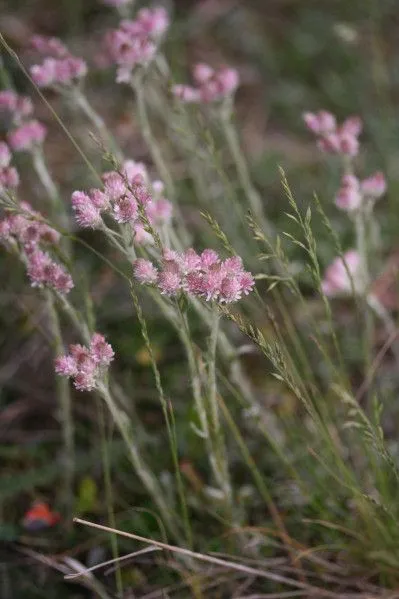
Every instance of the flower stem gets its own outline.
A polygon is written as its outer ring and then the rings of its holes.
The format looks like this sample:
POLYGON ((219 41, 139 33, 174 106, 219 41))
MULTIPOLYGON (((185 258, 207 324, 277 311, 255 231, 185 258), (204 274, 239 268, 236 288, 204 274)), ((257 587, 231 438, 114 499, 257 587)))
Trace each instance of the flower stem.
MULTIPOLYGON (((71 397, 70 393, 69 382, 67 378, 56 376, 57 395, 59 404, 58 416, 62 430, 63 444, 64 451, 63 460, 64 467, 63 472, 64 489, 63 493, 64 501, 66 507, 69 515, 72 519, 73 499, 73 485, 75 465, 74 432, 71 397)), ((55 354, 57 356, 64 354, 64 347, 59 319, 58 315, 51 292, 46 291, 51 331, 54 342, 55 354)))

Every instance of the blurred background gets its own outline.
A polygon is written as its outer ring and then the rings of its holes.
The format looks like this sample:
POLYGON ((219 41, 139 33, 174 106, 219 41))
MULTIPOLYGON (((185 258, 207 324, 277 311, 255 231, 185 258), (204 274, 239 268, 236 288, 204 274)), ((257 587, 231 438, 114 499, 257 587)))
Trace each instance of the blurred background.
MULTIPOLYGON (((302 120, 303 111, 330 110, 341 120, 356 113, 364 122, 359 170, 363 176, 382 169, 388 178, 388 194, 376 208, 382 232, 381 263, 394 259, 397 251, 399 168, 399 126, 397 111, 399 87, 398 48, 399 14, 396 0, 180 0, 162 3, 171 13, 172 25, 164 44, 175 81, 188 81, 190 64, 200 61, 212 64, 231 64, 239 70, 241 82, 236 98, 236 119, 255 184, 264 199, 267 214, 278 230, 286 228, 286 201, 283 196, 278 165, 283 167, 299 205, 308 205, 315 191, 346 249, 354 242, 351 224, 334 209, 332 200, 339 182, 338 163, 322 158, 302 120)), ((26 283, 23 270, 7 252, 0 252, 0 596, 5 599, 51 597, 92 597, 92 591, 63 582, 55 561, 48 567, 40 566, 42 557, 61 554, 95 563, 110 556, 105 547, 81 530, 72 530, 62 513, 59 424, 54 399, 54 376, 45 307, 26 283), (60 520, 36 532, 23 524, 29 508, 38 500, 61 512, 60 520)), ((132 94, 122 86, 115 85, 113 70, 101 68, 101 40, 106 30, 117 25, 117 14, 98 0, 2 0, 1 9, 1 33, 26 67, 32 63, 26 42, 34 33, 59 37, 91 67, 85 88, 89 99, 120 142, 127 157, 152 164, 138 127, 132 94)), ((89 287, 100 328, 111 340, 119 358, 115 367, 121 384, 130 390, 137 434, 151 458, 160 479, 167 483, 169 463, 163 448, 165 437, 162 415, 153 382, 149 358, 132 310, 128 291, 109 268, 78 246, 75 250, 81 278, 89 287)), ((184 357, 174 332, 168 328, 153 306, 145 305, 156 355, 169 397, 175 398, 182 468, 195 496, 196 485, 201 487, 201 451, 187 424, 193 407, 185 400, 190 385, 181 366, 184 357)), ((11 87, 33 98, 36 116, 50 128, 44 147, 51 170, 67 202, 73 190, 88 188, 90 178, 85 164, 14 58, 2 47, 1 88, 11 87)), ((106 519, 103 478, 98 439, 99 421, 95 402, 78 393, 74 406, 77 453, 74 514, 106 519)), ((158 527, 147 498, 125 458, 119 437, 109 437, 108 442, 119 528, 150 536, 157 533, 158 527), (143 512, 132 511, 130 506, 142 506, 143 512)), ((247 369, 262 398, 278 416, 289 417, 297 409, 290 394, 272 386, 257 355, 247 358, 247 369)), ((101 163, 87 128, 73 108, 52 92, 44 94, 66 127, 96 160, 101 163)), ((171 573, 154 580, 153 556, 124 571, 129 586, 139 597, 175 581, 171 573)), ((201 220, 183 159, 172 153, 172 167, 178 182, 183 213, 200 239, 201 220)), ((21 197, 40 207, 41 188, 27 168, 26 157, 19 155, 16 162, 22 177, 21 197)), ((317 219, 314 224, 321 264, 328 264, 336 252, 317 219)), ((340 331, 356 379, 358 338, 355 330, 340 331)), ((274 473, 275 464, 254 441, 252 448, 263 469, 274 473)), ((305 272, 302 283, 317 319, 320 301, 313 298, 305 272)), ((103 252, 102 241, 92 233, 81 233, 81 238, 103 252)), ((209 526, 209 540, 203 550, 211 550, 213 525, 204 517, 197 527, 209 526)), ((347 307, 343 301, 337 315, 338 323, 347 324, 347 307)), ((283 480, 272 474, 277 496, 284 494, 283 480)), ((159 123, 161 142, 166 149, 170 140, 159 123)), ((289 249, 292 263, 301 262, 297 248, 289 249)), ((397 418, 398 409, 392 405, 386 420, 397 418)), ((390 306, 396 307, 396 293, 384 298, 390 306)), ((397 376, 387 364, 388 384, 397 376)), ((237 467, 236 477, 245 484, 245 474, 237 467)), ((256 507, 249 517, 259 524, 256 507)), ((257 321, 262 326, 262 313, 257 312, 257 321)), ((231 333, 242 343, 239 332, 231 333)), ((120 549, 130 551, 128 543, 120 549)))

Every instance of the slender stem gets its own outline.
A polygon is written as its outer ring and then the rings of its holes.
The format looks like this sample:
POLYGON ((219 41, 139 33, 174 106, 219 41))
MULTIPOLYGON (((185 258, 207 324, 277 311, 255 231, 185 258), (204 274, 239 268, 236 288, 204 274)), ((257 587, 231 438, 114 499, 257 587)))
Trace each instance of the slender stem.
POLYGON ((190 245, 190 237, 184 225, 184 221, 178 205, 175 199, 176 195, 176 191, 172 176, 168 167, 165 161, 158 143, 152 131, 151 127, 144 94, 143 78, 137 76, 132 78, 131 82, 131 86, 136 95, 138 117, 142 133, 150 152, 158 173, 165 185, 168 199, 173 202, 176 218, 179 228, 179 234, 182 240, 185 245, 190 245))
POLYGON ((73 99, 88 119, 98 131, 102 141, 109 145, 109 149, 112 151, 119 162, 123 161, 123 154, 116 140, 107 127, 103 119, 94 109, 89 102, 87 98, 80 89, 75 89, 73 99))
POLYGON ((223 131, 225 137, 236 168, 240 184, 245 194, 251 210, 262 228, 267 237, 271 238, 275 237, 274 229, 264 215, 261 196, 253 186, 247 162, 245 157, 241 149, 238 135, 235 127, 232 122, 230 106, 222 108, 221 115, 221 120, 223 131))
MULTIPOLYGON (((63 472, 64 490, 63 495, 65 504, 69 514, 72 518, 73 502, 73 487, 75 464, 74 433, 73 417, 72 412, 72 403, 68 378, 57 376, 56 380, 57 394, 59 405, 58 417, 61 425, 63 441, 63 461, 64 465, 63 472)), ((64 347, 59 319, 58 315, 51 292, 46 291, 51 331, 54 342, 55 352, 56 357, 64 353, 64 347)))
MULTIPOLYGON (((373 311, 380 320, 384 326, 387 333, 388 337, 390 337, 396 334, 398 330, 394 321, 389 313, 378 299, 374 294, 369 294, 367 297, 367 302, 372 311, 373 311)), ((399 350, 398 343, 394 342, 391 347, 398 365, 399 367, 399 350)))
POLYGON ((220 423, 218 398, 217 393, 216 364, 216 354, 220 315, 214 308, 211 329, 208 346, 208 394, 211 438, 211 442, 213 449, 214 470, 217 481, 223 491, 230 518, 232 517, 232 492, 228 469, 227 456, 223 433, 220 423))
POLYGON ((68 223, 68 219, 65 207, 47 165, 42 149, 39 147, 35 147, 31 154, 34 168, 38 177, 46 192, 51 204, 51 211, 53 216, 58 223, 64 227, 66 227, 68 223))
POLYGON ((144 461, 134 441, 128 417, 117 405, 110 393, 109 388, 103 384, 98 389, 98 390, 106 405, 127 447, 130 459, 142 483, 152 497, 156 505, 157 505, 169 531, 177 538, 179 537, 178 527, 174 517, 164 499, 164 493, 157 480, 144 461))

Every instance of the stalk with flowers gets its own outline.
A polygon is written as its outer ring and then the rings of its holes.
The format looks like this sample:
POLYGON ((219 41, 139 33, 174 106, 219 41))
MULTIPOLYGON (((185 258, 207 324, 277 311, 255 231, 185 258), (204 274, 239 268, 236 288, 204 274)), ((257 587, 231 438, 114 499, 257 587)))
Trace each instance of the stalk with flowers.
MULTIPOLYGON (((235 96, 241 80, 237 68, 198 61, 192 69, 192 84, 176 83, 163 46, 172 22, 165 6, 138 7, 130 0, 103 0, 122 20, 105 34, 100 61, 135 103, 133 114, 146 148, 144 156, 132 158, 126 140, 121 144, 109 118, 91 104, 91 57, 79 57, 59 38, 34 35, 29 44, 30 76, 34 85, 57 101, 73 104, 96 143, 80 153, 92 170, 87 180, 72 181, 71 190, 58 183, 47 147, 52 127, 37 120, 33 100, 10 89, 0 91, 0 112, 5 117, 6 141, 0 142, 0 243, 21 264, 39 302, 44 303, 53 346, 59 414, 63 437, 69 523, 80 472, 80 429, 73 428, 88 395, 95 395, 121 439, 134 476, 115 457, 114 494, 107 469, 106 500, 108 517, 126 527, 126 508, 138 508, 139 518, 129 512, 129 526, 143 526, 151 519, 148 536, 166 536, 157 545, 184 556, 184 561, 165 559, 169 568, 191 582, 194 594, 208 593, 209 573, 197 566, 197 558, 213 563, 212 578, 225 568, 247 577, 242 587, 254 596, 294 593, 309 596, 357 596, 354 589, 379 597, 376 583, 394 588, 397 578, 393 572, 399 561, 396 496, 398 481, 397 456, 385 436, 381 416, 382 403, 374 378, 386 354, 373 352, 371 312, 381 321, 396 355, 396 322, 373 288, 381 241, 374 207, 388 187, 382 171, 361 179, 357 165, 363 122, 356 116, 339 123, 331 112, 304 113, 304 119, 322 153, 338 156, 342 177, 335 196, 335 206, 351 221, 356 249, 343 250, 335 227, 318 203, 319 213, 338 255, 321 276, 318 239, 313 232, 315 216, 296 201, 283 172, 283 187, 288 200, 283 210, 300 233, 280 232, 268 212, 268 204, 254 181, 234 123, 235 96), (360 374, 346 364, 345 335, 330 308, 331 298, 353 296, 347 321, 360 306, 364 321, 367 361, 360 374), (155 433, 148 432, 141 386, 152 386, 136 370, 133 343, 143 343, 162 420, 156 418, 155 433), (86 268, 88 255, 113 276, 109 292, 113 319, 106 323, 105 298, 94 292, 101 284, 98 267, 86 268), (170 358, 157 355, 157 338, 166 333, 174 340, 170 358), (114 326, 121 305, 127 314, 120 339, 114 326), (25 177, 39 181, 37 199, 25 184, 25 177), (203 209, 212 233, 205 234, 199 212, 203 209), (27 158, 20 173, 14 165, 22 152, 27 158), (365 392, 370 396, 366 406, 360 404, 365 392), (366 575, 373 563, 373 579, 366 575)), ((233 576, 224 580, 222 595, 239 596, 233 576)), ((86 585, 93 574, 82 564, 77 575, 86 585)), ((124 596, 124 578, 117 574, 118 595, 124 596)), ((162 570, 165 562, 153 560, 145 565, 162 570)), ((71 577, 77 563, 62 561, 71 577)), ((113 440, 101 439, 102 451, 113 440)))

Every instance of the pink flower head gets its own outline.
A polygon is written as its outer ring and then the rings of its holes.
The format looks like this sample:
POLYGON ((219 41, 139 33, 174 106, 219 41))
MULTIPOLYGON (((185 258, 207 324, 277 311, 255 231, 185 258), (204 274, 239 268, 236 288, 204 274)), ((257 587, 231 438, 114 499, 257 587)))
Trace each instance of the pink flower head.
POLYGON ((148 181, 148 175, 146 167, 144 163, 140 162, 136 162, 133 160, 126 160, 123 164, 123 170, 129 183, 132 183, 136 176, 140 174, 144 181, 148 181))
POLYGON ((141 27, 144 33, 155 39, 161 37, 168 29, 170 22, 167 11, 162 7, 156 7, 152 9, 146 8, 140 9, 137 14, 137 21, 141 27))
POLYGON ((63 356, 58 357, 55 361, 55 370, 57 374, 73 379, 74 386, 81 391, 89 391, 96 387, 102 380, 106 371, 114 357, 114 352, 110 344, 107 343, 103 335, 95 333, 92 337, 88 348, 78 344, 69 346, 69 353, 63 356))
POLYGON ((14 167, 6 167, 0 170, 0 190, 7 189, 15 189, 19 184, 20 178, 19 180, 19 175, 17 171, 14 167))
POLYGON ((96 332, 91 339, 90 348, 90 353, 92 357, 96 363, 102 366, 109 366, 115 355, 111 345, 106 342, 104 336, 96 332))
POLYGON ((171 91, 173 95, 183 103, 198 103, 201 97, 199 90, 191 86, 183 84, 177 84, 172 86, 171 91))
POLYGON ((235 302, 241 299, 242 293, 242 288, 240 279, 231 275, 224 278, 223 279, 220 284, 219 297, 219 301, 222 303, 228 303, 235 302))
POLYGON ((205 82, 211 79, 215 72, 213 68, 208 65, 204 63, 197 63, 193 68, 193 78, 196 83, 200 85, 205 82))
POLYGON ((212 266, 220 261, 220 259, 218 255, 214 250, 210 249, 206 249, 202 252, 201 257, 201 265, 203 269, 206 269, 212 266))
POLYGON ((239 77, 238 72, 236 69, 228 67, 222 67, 217 74, 217 80, 220 86, 220 94, 223 96, 229 96, 233 94, 236 90, 239 84, 239 77))
POLYGON ((341 187, 335 199, 335 203, 338 208, 350 212, 357 210, 362 205, 362 195, 359 181, 354 175, 346 175, 342 178, 341 187))
POLYGON ((364 195, 365 196, 372 199, 378 199, 385 194, 387 187, 385 176, 382 172, 376 172, 371 176, 361 181, 361 190, 364 195))
POLYGON ((71 277, 61 266, 53 261, 47 253, 35 249, 31 252, 27 253, 27 272, 33 287, 40 286, 38 287, 46 286, 52 288, 62 294, 66 294, 70 292, 74 285, 71 277))
POLYGON ((30 72, 33 79, 39 87, 48 87, 54 85, 69 86, 75 83, 80 79, 86 76, 87 72, 87 64, 83 59, 70 55, 66 57, 58 59, 52 58, 46 58, 41 65, 35 65, 31 67, 30 72))
POLYGON ((102 221, 100 209, 93 201, 90 195, 80 191, 74 191, 71 197, 72 207, 74 211, 76 220, 79 225, 84 228, 97 228, 101 225, 102 221))
POLYGON ((43 36, 39 35, 34 35, 30 40, 30 45, 32 49, 44 56, 51 56, 57 58, 62 58, 68 55, 69 51, 59 38, 43 36))
POLYGON ((354 250, 350 250, 343 255, 344 260, 340 257, 336 258, 326 270, 324 278, 322 282, 322 290, 324 294, 328 296, 347 295, 351 294, 352 290, 352 281, 355 292, 361 292, 364 287, 363 277, 361 275, 361 260, 358 252, 354 250))
POLYGON ((151 261, 142 258, 138 258, 133 264, 134 276, 140 283, 145 284, 155 284, 157 280, 158 276, 158 272, 154 265, 153 265, 151 261))
POLYGON ((0 142, 0 169, 2 169, 9 166, 9 165, 11 161, 11 154, 10 150, 8 146, 5 142, 0 142))
POLYGON ((138 222, 133 225, 134 238, 134 242, 138 245, 150 245, 154 244, 153 236, 149 233, 141 223, 138 222))
POLYGON ((157 198, 164 192, 165 187, 164 183, 160 180, 156 180, 151 182, 151 187, 153 191, 153 192, 157 198))
POLYGON ((78 371, 76 360, 70 355, 65 355, 59 357, 55 359, 55 372, 60 375, 64 376, 71 377, 76 375, 78 371))
POLYGON ((181 289, 182 282, 180 273, 173 270, 168 269, 161 272, 158 277, 158 286, 162 295, 166 295, 171 296, 176 295, 181 289))
POLYGON ((359 150, 359 143, 358 139, 355 135, 343 132, 340 132, 338 136, 339 143, 339 147, 338 152, 342 154, 346 155, 350 157, 353 157, 357 155, 359 150))
POLYGON ((164 198, 151 202, 147 205, 146 209, 147 215, 151 222, 156 226, 160 226, 165 224, 169 224, 172 218, 173 209, 173 205, 169 201, 164 198))
POLYGON ((358 138, 361 133, 363 128, 362 119, 358 116, 351 116, 346 119, 342 124, 340 128, 340 133, 343 134, 358 138))
POLYGON ((110 171, 102 175, 102 181, 103 179, 105 193, 111 200, 115 200, 121 197, 126 193, 127 189, 126 184, 122 176, 118 172, 114 171, 110 171))
POLYGON ((329 134, 335 132, 337 124, 335 116, 329 112, 322 110, 317 113, 305 112, 303 116, 305 123, 310 130, 317 135, 321 135, 324 136, 329 134))
POLYGON ((0 112, 7 112, 15 122, 19 122, 22 118, 30 115, 33 111, 33 106, 31 101, 28 97, 20 96, 11 90, 0 91, 0 112))
POLYGON ((128 191, 125 195, 117 199, 113 204, 113 214, 116 222, 120 223, 124 223, 133 222, 137 220, 138 216, 138 208, 136 200, 134 196, 128 191))
POLYGON ((46 127, 36 120, 32 120, 23 124, 18 128, 9 133, 8 138, 9 143, 12 149, 16 151, 31 151, 35 146, 43 143, 46 133, 46 127))
POLYGON ((130 185, 133 194, 137 201, 140 205, 145 207, 150 203, 152 199, 149 190, 145 184, 144 180, 141 174, 137 174, 133 179, 130 185))
POLYGON ((179 260, 180 264, 181 272, 186 275, 192 272, 196 271, 200 269, 202 264, 201 258, 194 249, 191 248, 184 252, 181 256, 179 260))
POLYGON ((53 58, 46 58, 42 64, 37 64, 30 67, 30 73, 33 80, 38 87, 45 88, 50 86, 54 84, 56 80, 56 72, 57 60, 53 58))

